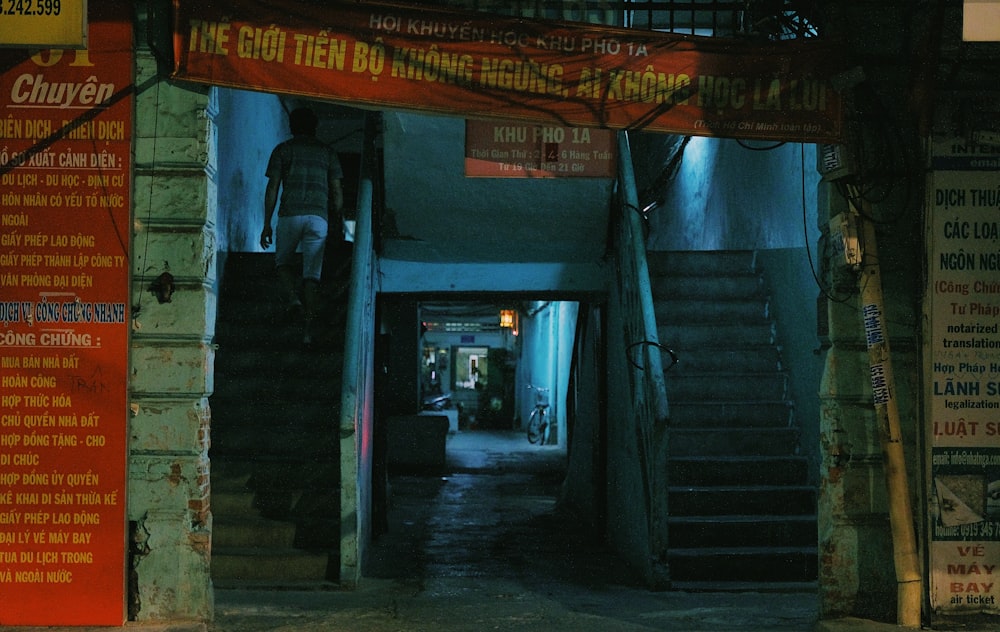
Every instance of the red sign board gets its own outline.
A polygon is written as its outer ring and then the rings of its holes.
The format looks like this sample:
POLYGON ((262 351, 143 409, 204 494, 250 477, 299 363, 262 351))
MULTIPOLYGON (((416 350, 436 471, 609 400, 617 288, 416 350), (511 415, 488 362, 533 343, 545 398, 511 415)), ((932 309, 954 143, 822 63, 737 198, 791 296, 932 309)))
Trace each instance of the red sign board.
POLYGON ((126 504, 128 319, 132 110, 132 29, 128 10, 121 10, 122 22, 106 21, 91 8, 88 49, 4 53, 0 80, 0 383, 0 625, 122 625, 125 609, 126 504))
POLYGON ((563 177, 594 177, 613 178, 616 174, 616 156, 615 135, 611 130, 545 125, 532 125, 521 122, 502 121, 470 120, 466 123, 465 169, 468 177, 542 178, 563 177))
POLYGON ((529 20, 421 6, 333 1, 321 6, 285 0, 221 0, 217 2, 175 0, 175 77, 198 82, 300 95, 372 107, 390 107, 446 113, 471 118, 504 118, 570 126, 652 130, 691 135, 836 143, 841 135, 842 101, 828 79, 842 67, 835 43, 816 39, 793 42, 753 43, 738 40, 680 35, 581 23, 529 20))

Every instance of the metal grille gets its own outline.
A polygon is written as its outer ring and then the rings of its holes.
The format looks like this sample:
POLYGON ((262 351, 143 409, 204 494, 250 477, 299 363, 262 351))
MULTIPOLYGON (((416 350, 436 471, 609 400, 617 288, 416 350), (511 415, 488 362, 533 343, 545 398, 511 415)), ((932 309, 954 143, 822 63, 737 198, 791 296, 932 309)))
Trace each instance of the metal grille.
POLYGON ((750 37, 768 40, 781 40, 814 37, 818 35, 818 9, 811 0, 696 0, 678 1, 648 0, 627 0, 620 3, 624 26, 628 27, 704 36, 725 37, 750 37))

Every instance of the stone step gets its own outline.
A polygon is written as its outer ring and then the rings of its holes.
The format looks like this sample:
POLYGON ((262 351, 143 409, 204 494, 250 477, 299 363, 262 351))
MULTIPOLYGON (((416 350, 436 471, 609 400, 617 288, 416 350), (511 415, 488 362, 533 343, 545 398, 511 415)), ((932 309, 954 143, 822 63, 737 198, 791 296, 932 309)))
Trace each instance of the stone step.
POLYGON ((709 486, 687 485, 671 485, 668 492, 668 505, 673 516, 703 516, 762 515, 785 516, 815 514, 816 492, 812 486, 801 484, 799 485, 715 485, 709 486))
MULTIPOLYGON (((808 585, 816 581, 818 561, 815 509, 816 491, 809 483, 809 462, 800 455, 799 434, 789 393, 789 376, 785 373, 764 277, 756 268, 753 251, 679 252, 649 254, 648 258, 660 343, 672 351, 678 362, 664 373, 670 409, 669 453, 667 464, 670 539, 669 560, 672 585, 726 590, 771 585, 808 585)), ((669 367, 673 356, 663 351, 663 367, 669 367)))
POLYGON ((788 379, 784 373, 774 372, 753 372, 747 373, 723 372, 696 374, 678 371, 666 373, 666 387, 669 401, 679 402, 713 400, 736 401, 746 402, 783 400, 788 398, 788 379))
POLYGON ((718 457, 698 455, 694 456, 668 456, 669 478, 671 485, 711 486, 758 485, 772 486, 789 485, 801 485, 809 480, 808 462, 804 457, 794 456, 782 456, 718 457))
POLYGON ((245 489, 241 490, 226 490, 220 487, 213 478, 212 484, 211 507, 213 515, 231 517, 237 516, 244 517, 258 515, 254 502, 254 494, 252 490, 245 489))
MULTIPOLYGON (((680 344, 676 345, 664 345, 673 350, 678 360, 677 364, 671 368, 668 377, 677 374, 699 374, 715 372, 770 372, 782 370, 782 366, 780 349, 772 344, 734 347, 706 346, 690 346, 680 344)), ((661 351, 661 363, 666 369, 673 360, 667 351, 661 351)), ((682 339, 673 342, 683 343, 682 339)))
POLYGON ((710 581, 724 578, 728 581, 755 582, 777 581, 784 582, 790 581, 805 582, 816 580, 818 576, 818 551, 816 547, 783 546, 775 547, 670 548, 669 561, 672 576, 683 577, 685 581, 710 581))
POLYGON ((212 464, 214 542, 212 576, 216 585, 281 587, 326 585, 339 564, 330 555, 339 549, 339 411, 342 365, 343 301, 335 302, 342 288, 337 278, 325 279, 319 296, 323 303, 315 345, 302 345, 302 319, 290 319, 279 293, 272 253, 229 253, 220 287, 219 321, 216 332, 216 388, 210 400, 213 409, 212 464))
POLYGON ((295 543, 297 526, 290 521, 269 520, 253 516, 241 516, 237 514, 224 514, 227 519, 213 521, 213 551, 232 549, 252 549, 285 550, 293 548, 295 543))
POLYGON ((297 464, 334 462, 338 460, 339 446, 338 435, 331 424, 324 426, 313 424, 298 423, 294 414, 290 413, 290 417, 285 423, 257 424, 247 424, 242 431, 217 432, 213 438, 213 455, 219 457, 246 459, 250 458, 265 459, 286 463, 297 464))
POLYGON ((224 579, 246 581, 322 581, 328 579, 331 562, 330 555, 326 552, 310 552, 292 548, 274 549, 259 547, 213 548, 212 557, 212 579, 224 579))
POLYGON ((647 266, 650 276, 656 276, 678 274, 709 276, 723 274, 742 274, 755 272, 755 255, 753 251, 741 250, 714 251, 647 251, 647 266))
POLYGON ((340 389, 339 370, 331 377, 305 375, 308 365, 297 367, 297 372, 288 371, 273 373, 263 367, 258 371, 227 380, 224 376, 216 376, 216 387, 211 402, 218 403, 227 399, 238 399, 237 390, 242 391, 246 397, 259 401, 278 401, 293 405, 301 401, 312 402, 317 401, 339 403, 340 389))
POLYGON ((700 349, 707 353, 711 353, 718 349, 731 349, 772 345, 776 344, 776 336, 773 322, 764 321, 752 323, 702 322, 682 324, 661 324, 656 328, 660 343, 675 350, 700 349))
POLYGON ((763 278, 757 273, 749 273, 739 276, 722 276, 718 277, 687 275, 650 277, 651 288, 656 302, 662 301, 666 302, 687 299, 698 299, 721 302, 751 299, 762 299, 766 296, 763 278))
POLYGON ((786 400, 760 401, 753 402, 717 400, 705 401, 674 401, 670 400, 670 422, 672 427, 717 427, 721 426, 749 428, 768 427, 784 427, 792 425, 793 405, 786 400))
POLYGON ((239 386, 239 381, 261 373, 264 366, 268 369, 264 372, 273 378, 281 378, 287 375, 300 376, 304 370, 304 364, 315 374, 339 376, 343 366, 343 353, 339 349, 329 353, 305 353, 300 346, 274 345, 263 346, 259 344, 251 349, 235 349, 233 353, 225 353, 232 345, 219 348, 225 351, 216 360, 215 373, 218 380, 232 379, 239 386))
POLYGON ((703 321, 718 322, 737 322, 746 323, 770 320, 769 302, 761 297, 757 296, 739 299, 723 300, 710 300, 699 296, 655 301, 654 310, 657 322, 666 324, 703 321))
POLYGON ((782 516, 768 515, 674 516, 669 519, 669 541, 671 547, 684 548, 717 547, 720 542, 725 542, 730 546, 747 547, 802 546, 816 547, 818 540, 816 515, 811 514, 782 516))
POLYGON ((798 429, 791 427, 769 428, 720 427, 708 428, 695 428, 671 428, 669 435, 669 449, 672 454, 680 455, 727 456, 780 456, 797 454, 799 448, 800 433, 798 429))

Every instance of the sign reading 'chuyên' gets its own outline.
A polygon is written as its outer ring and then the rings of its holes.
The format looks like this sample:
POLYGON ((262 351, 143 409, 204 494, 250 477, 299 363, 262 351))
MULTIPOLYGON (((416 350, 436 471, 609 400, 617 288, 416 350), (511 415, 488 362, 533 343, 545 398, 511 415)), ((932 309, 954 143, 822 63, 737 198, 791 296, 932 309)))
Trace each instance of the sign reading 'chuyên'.
POLYGON ((194 81, 343 101, 366 106, 423 110, 477 118, 501 117, 575 126, 648 129, 682 134, 835 143, 841 135, 842 100, 829 81, 841 60, 832 43, 816 39, 793 42, 753 43, 728 39, 685 36, 580 23, 528 20, 451 10, 371 3, 330 3, 322 7, 285 0, 233 0, 208 3, 194 0, 175 0, 175 77, 194 81))
MULTIPOLYGON (((128 8, 118 5, 119 22, 103 21, 92 6, 88 50, 11 51, 0 55, 0 218, 0 609, 0 625, 122 625, 125 609, 126 493, 129 246, 131 229, 132 31, 128 8)), ((114 12, 114 3, 103 1, 100 10, 114 12)))

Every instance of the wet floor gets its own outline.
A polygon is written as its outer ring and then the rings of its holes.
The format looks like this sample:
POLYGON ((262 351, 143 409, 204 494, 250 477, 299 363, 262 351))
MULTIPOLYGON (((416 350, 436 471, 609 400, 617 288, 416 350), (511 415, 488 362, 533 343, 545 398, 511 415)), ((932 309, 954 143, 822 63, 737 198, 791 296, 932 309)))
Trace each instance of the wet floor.
POLYGON ((388 530, 373 544, 364 583, 355 591, 262 593, 218 591, 215 632, 282 630, 422 631, 475 630, 562 631, 715 630, 738 631, 814 630, 817 609, 816 594, 693 594, 648 591, 582 520, 557 503, 566 455, 558 448, 533 446, 519 433, 468 431, 449 436, 447 472, 434 475, 393 475, 388 530))

